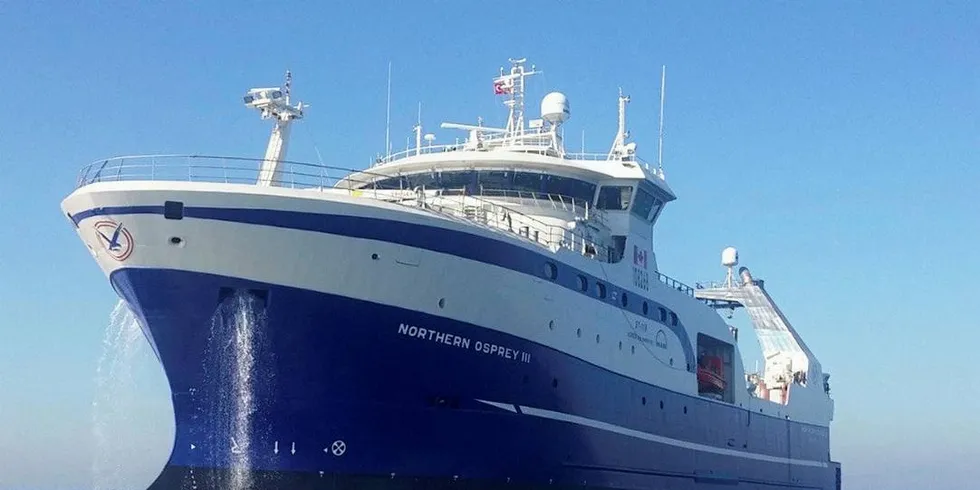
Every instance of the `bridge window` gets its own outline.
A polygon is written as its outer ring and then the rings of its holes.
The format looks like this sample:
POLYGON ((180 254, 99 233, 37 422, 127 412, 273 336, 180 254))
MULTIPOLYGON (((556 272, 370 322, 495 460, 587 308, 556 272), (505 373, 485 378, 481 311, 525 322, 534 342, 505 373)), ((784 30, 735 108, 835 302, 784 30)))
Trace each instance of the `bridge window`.
POLYGON ((648 192, 641 186, 641 187, 637 189, 636 197, 634 201, 634 205, 631 211, 633 215, 642 220, 646 220, 650 217, 650 213, 657 202, 657 200, 652 194, 648 192))
POLYGON ((630 186, 603 186, 600 190, 597 205, 598 209, 615 210, 625 210, 629 208, 633 188, 630 186))
POLYGON ((366 184, 365 187, 381 189, 411 189, 422 186, 428 189, 451 189, 464 190, 471 195, 498 196, 518 196, 529 197, 533 194, 560 196, 571 198, 577 201, 592 202, 597 185, 582 180, 543 173, 496 170, 461 170, 459 171, 427 172, 418 174, 380 179, 372 184, 366 184))

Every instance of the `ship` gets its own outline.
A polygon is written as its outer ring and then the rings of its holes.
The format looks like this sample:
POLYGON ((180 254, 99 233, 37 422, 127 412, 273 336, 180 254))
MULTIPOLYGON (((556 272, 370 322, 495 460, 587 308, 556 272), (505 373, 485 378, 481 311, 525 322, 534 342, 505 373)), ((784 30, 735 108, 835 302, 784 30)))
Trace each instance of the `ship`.
POLYGON ((247 90, 242 102, 274 126, 263 158, 181 154, 113 157, 86 165, 60 207, 119 297, 134 314, 166 377, 171 394, 175 431, 171 454, 150 489, 617 489, 840 489, 842 467, 830 455, 830 428, 834 410, 828 375, 759 279, 739 263, 735 248, 723 248, 724 280, 690 286, 659 271, 652 233, 667 204, 676 199, 662 169, 663 77, 661 83, 660 146, 656 163, 642 160, 626 126, 627 95, 618 95, 618 127, 607 152, 571 152, 565 148, 563 127, 571 115, 569 97, 555 90, 540 98, 540 118, 525 114, 525 82, 541 71, 523 59, 512 59, 492 77, 493 91, 506 108, 506 121, 498 126, 442 122, 441 129, 463 132, 452 144, 437 144, 419 120, 404 151, 393 152, 390 144, 362 169, 287 160, 290 129, 307 115, 309 106, 292 102, 292 74, 279 86, 247 90), (765 360, 761 372, 746 372, 739 348, 738 329, 728 322, 735 310, 746 313, 765 360))

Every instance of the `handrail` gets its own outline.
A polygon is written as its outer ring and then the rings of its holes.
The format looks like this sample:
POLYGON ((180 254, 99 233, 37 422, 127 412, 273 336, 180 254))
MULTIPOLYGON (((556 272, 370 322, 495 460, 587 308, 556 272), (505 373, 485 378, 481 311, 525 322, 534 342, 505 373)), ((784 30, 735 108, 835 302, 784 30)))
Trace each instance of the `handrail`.
POLYGON ((585 200, 567 195, 508 189, 485 188, 481 187, 477 195, 481 197, 491 197, 516 198, 522 206, 542 207, 547 202, 552 209, 572 212, 577 215, 577 209, 583 209, 585 218, 606 225, 606 216, 604 211, 595 207, 590 200, 585 200))
POLYGON ((554 148, 550 146, 530 145, 507 145, 505 141, 491 141, 499 144, 488 144, 484 140, 484 146, 477 148, 471 147, 464 143, 422 146, 401 151, 385 156, 379 156, 371 165, 371 169, 415 156, 455 152, 468 152, 483 153, 506 152, 551 156, 561 159, 577 161, 617 161, 638 163, 645 167, 650 167, 645 161, 633 154, 622 159, 610 159, 608 153, 581 152, 568 152, 560 153, 554 148))
POLYGON ((478 196, 463 194, 446 193, 444 189, 429 191, 423 188, 417 188, 414 197, 392 197, 395 190, 364 188, 355 190, 360 196, 369 196, 398 204, 407 204, 429 210, 454 219, 464 219, 491 229, 506 231, 517 235, 524 240, 550 247, 566 248, 608 262, 608 250, 585 236, 580 228, 570 229, 563 226, 549 224, 515 209, 478 196))
POLYGON ((659 281, 668 286, 692 297, 694 297, 694 289, 689 286, 666 275, 659 272, 656 272, 659 281))
MULTIPOLYGON (((452 196, 438 189, 430 199, 422 188, 415 198, 393 198, 395 190, 384 190, 361 186, 380 176, 369 171, 292 161, 284 161, 280 176, 273 184, 279 187, 318 190, 336 189, 352 195, 365 196, 398 204, 421 208, 456 219, 464 219, 489 228, 513 233, 524 239, 544 246, 570 249, 601 260, 608 260, 608 250, 586 237, 580 227, 571 230, 563 226, 548 224, 517 210, 477 196, 465 195, 452 196), (361 183, 350 178, 355 174, 367 179, 361 183)), ((256 185, 262 160, 257 158, 162 154, 155 155, 115 157, 90 163, 81 169, 77 181, 79 187, 99 182, 120 181, 181 181, 256 185)))
MULTIPOLYGON (((218 183, 255 183, 258 178, 260 165, 264 160, 260 158, 187 154, 156 154, 150 155, 120 156, 96 161, 84 166, 79 172, 76 184, 79 187, 97 182, 128 180, 196 181, 218 183)), ((284 160, 279 179, 271 182, 277 186, 295 188, 315 187, 320 188, 332 187, 341 180, 346 180, 354 185, 370 182, 385 175, 369 171, 296 161, 284 160), (363 182, 351 181, 347 175, 358 174, 366 177, 363 182), (344 177, 331 177, 330 172, 343 172, 344 177)))

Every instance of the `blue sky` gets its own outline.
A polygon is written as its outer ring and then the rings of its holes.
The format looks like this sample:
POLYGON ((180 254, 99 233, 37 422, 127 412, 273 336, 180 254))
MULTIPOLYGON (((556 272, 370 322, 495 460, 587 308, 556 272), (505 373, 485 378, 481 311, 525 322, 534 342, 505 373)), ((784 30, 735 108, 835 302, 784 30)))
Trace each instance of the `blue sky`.
MULTIPOLYGON (((288 3, 169 2, 161 5, 105 2, 5 2, 0 5, 0 82, 5 117, 0 117, 0 215, 7 231, 0 236, 0 488, 91 488, 96 367, 115 295, 58 208, 82 165, 105 156, 162 152, 261 156, 270 128, 239 103, 246 88, 278 84, 286 67, 294 72, 294 94, 314 105, 293 136, 289 158, 316 162, 315 146, 328 164, 361 169, 384 145, 386 64, 392 61, 392 146, 402 149, 422 101, 423 123, 445 143, 457 134, 436 129, 440 122, 502 121, 507 114, 491 90, 491 78, 508 57, 526 56, 545 72, 530 83, 529 106, 548 90, 560 89, 570 97, 569 146, 578 148, 582 129, 594 150, 606 151, 615 133, 617 87, 630 94, 629 128, 647 160, 655 160, 660 65, 668 69, 665 171, 679 199, 667 208, 654 235, 662 271, 687 282, 720 278, 719 251, 735 244, 829 371, 837 406, 832 452, 844 465, 847 489, 963 488, 975 481, 971 463, 980 459, 980 397, 972 346, 980 344, 980 322, 971 310, 980 274, 980 199, 980 7, 971 2, 440 2, 288 3)), ((173 426, 165 379, 148 349, 136 349, 132 379, 119 390, 109 452, 127 454, 118 471, 133 488, 150 481, 166 458, 173 426)))

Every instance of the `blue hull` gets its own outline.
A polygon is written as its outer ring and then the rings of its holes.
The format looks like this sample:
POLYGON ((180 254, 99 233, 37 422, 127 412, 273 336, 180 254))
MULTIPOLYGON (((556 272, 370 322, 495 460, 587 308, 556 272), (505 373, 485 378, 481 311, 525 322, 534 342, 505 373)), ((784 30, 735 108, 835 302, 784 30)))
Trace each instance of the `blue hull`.
POLYGON ((396 488, 487 487, 704 488, 736 483, 741 488, 837 488, 838 466, 829 461, 826 439, 814 444, 804 425, 665 390, 619 375, 547 347, 489 329, 418 312, 333 295, 206 274, 154 269, 121 269, 110 277, 114 288, 133 308, 166 372, 173 396, 177 435, 169 463, 152 488, 226 488, 241 460, 249 461, 248 488, 396 488), (256 309, 250 375, 252 400, 247 441, 236 440, 233 379, 227 361, 231 323, 228 302, 245 291, 256 309))

